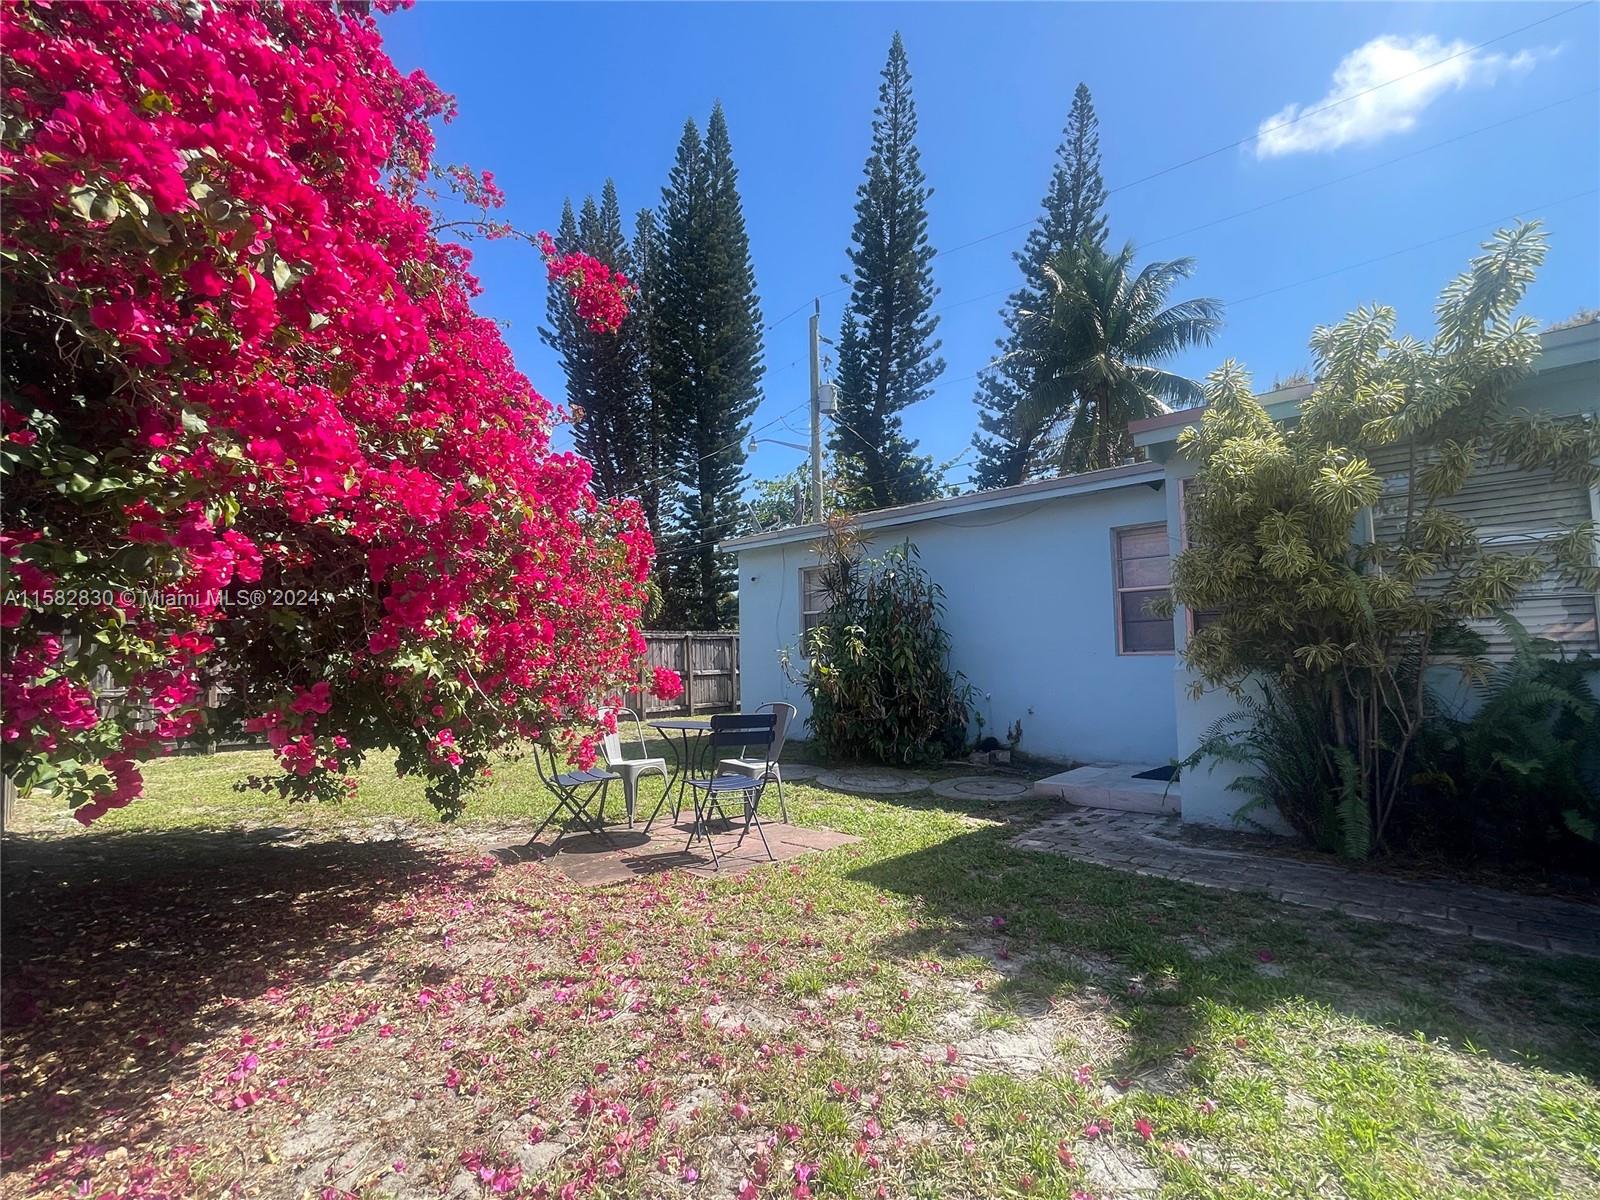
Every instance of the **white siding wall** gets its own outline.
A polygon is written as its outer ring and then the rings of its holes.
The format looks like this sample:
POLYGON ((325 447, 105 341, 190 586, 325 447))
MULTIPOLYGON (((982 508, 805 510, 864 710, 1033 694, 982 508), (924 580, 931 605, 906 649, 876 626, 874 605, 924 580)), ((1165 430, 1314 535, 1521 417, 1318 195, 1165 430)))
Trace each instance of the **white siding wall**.
MULTIPOLYGON (((975 687, 988 730, 1000 736, 1013 720, 1023 721, 1022 751, 1047 758, 1165 763, 1176 754, 1177 738, 1172 682, 1175 660, 1171 654, 1126 656, 1117 654, 1113 604, 1112 529, 1165 520, 1166 495, 1142 483, 1112 490, 923 521, 873 533, 875 549, 909 538, 921 552, 921 563, 945 591, 945 627, 952 637, 952 663, 975 687)), ((801 670, 800 569, 818 561, 807 543, 742 550, 739 557, 742 703, 747 708, 769 700, 788 700, 808 715, 803 688, 779 669, 779 652, 786 647, 801 670)))

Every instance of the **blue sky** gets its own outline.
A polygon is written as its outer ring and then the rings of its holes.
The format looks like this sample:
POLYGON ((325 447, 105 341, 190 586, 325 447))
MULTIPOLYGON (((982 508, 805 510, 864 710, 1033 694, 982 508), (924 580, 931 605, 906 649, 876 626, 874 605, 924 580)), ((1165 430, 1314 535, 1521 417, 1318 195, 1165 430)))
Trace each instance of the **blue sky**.
MULTIPOLYGON (((964 453, 975 426, 973 373, 993 356, 1001 302, 1018 277, 1010 256, 1037 212, 1075 85, 1088 83, 1099 114, 1112 239, 1149 247, 1144 257, 1196 259, 1189 293, 1227 301, 1227 326, 1213 347, 1190 352, 1177 367, 1198 378, 1227 356, 1244 361, 1261 385, 1309 364, 1308 333, 1364 301, 1394 304, 1403 330, 1429 333, 1431 298, 1493 228, 1518 213, 1547 220, 1553 252, 1525 308, 1549 321, 1600 303, 1600 17, 1597 4, 1374 4, 789 5, 421 3, 381 22, 390 53, 404 70, 419 67, 459 99, 460 117, 442 132, 440 159, 491 169, 508 194, 507 217, 523 229, 555 228, 563 198, 579 199, 613 177, 626 212, 657 203, 685 117, 703 121, 717 98, 728 113, 765 320, 767 372, 758 426, 797 409, 763 436, 804 441, 806 306, 823 292, 823 332, 836 332, 844 294, 838 290, 882 63, 895 28, 907 41, 931 198, 930 227, 945 372, 932 398, 905 413, 907 431, 942 462, 964 453), (1303 111, 1404 74, 1409 78, 1287 125, 1303 111), (1263 136, 1145 181, 1140 179, 1275 126, 1263 136), (1448 64, 1407 75, 1452 54, 1448 64)), ((479 244, 480 311, 504 321, 520 365, 552 400, 563 396, 561 369, 536 332, 546 304, 542 270, 525 245, 479 244)), ((802 458, 797 452, 768 444, 746 464, 755 478, 783 474, 802 458)), ((965 483, 970 453, 949 474, 965 483)))

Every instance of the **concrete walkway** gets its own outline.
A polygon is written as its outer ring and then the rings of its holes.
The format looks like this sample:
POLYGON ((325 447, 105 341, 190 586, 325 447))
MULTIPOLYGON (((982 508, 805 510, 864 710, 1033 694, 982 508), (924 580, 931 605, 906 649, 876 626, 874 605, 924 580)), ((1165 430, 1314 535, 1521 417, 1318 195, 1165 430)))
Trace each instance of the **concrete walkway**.
POLYGON ((1538 951, 1600 957, 1600 906, 1507 892, 1466 884, 1409 880, 1287 857, 1187 845, 1177 840, 1178 819, 1156 815, 1075 808, 1049 820, 1014 840, 1020 848, 1052 852, 1113 868, 1239 892, 1264 891, 1274 899, 1368 919, 1402 922, 1439 933, 1472 937, 1538 951))

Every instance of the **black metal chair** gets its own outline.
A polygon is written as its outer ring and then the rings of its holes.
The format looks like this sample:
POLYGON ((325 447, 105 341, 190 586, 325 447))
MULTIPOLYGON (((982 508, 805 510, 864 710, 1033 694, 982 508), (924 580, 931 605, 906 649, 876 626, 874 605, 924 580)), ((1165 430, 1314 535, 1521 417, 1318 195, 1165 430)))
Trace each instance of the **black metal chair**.
POLYGON ((747 774, 719 773, 721 761, 734 749, 741 757, 749 751, 756 751, 751 757, 768 758, 776 735, 777 714, 768 712, 713 715, 710 721, 711 733, 702 740, 698 766, 704 775, 691 774, 687 781, 694 794, 695 817, 688 845, 704 836, 715 868, 720 870, 720 862, 708 828, 708 821, 713 818, 730 820, 723 806, 726 797, 740 796, 744 826, 740 842, 754 825, 770 860, 774 859, 760 822, 758 806, 768 778, 766 774, 754 777, 747 774))
POLYGON ((610 845, 614 843, 603 827, 606 792, 611 782, 619 780, 620 776, 609 771, 597 769, 563 771, 556 747, 550 741, 541 741, 533 751, 537 771, 546 788, 556 796, 556 805, 529 840, 530 845, 537 841, 549 824, 565 811, 569 818, 561 822, 561 832, 552 844, 553 852, 574 822, 610 845), (589 808, 598 798, 598 816, 590 817, 589 808))

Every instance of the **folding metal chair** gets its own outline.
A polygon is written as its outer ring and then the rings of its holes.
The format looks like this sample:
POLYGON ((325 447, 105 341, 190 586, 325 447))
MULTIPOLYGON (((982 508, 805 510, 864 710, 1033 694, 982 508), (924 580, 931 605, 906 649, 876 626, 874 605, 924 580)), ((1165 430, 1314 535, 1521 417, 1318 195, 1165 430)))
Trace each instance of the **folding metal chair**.
POLYGON ((556 797, 556 805, 529 840, 530 845, 537 841, 549 824, 565 811, 569 818, 561 823, 561 832, 552 844, 552 851, 575 823, 608 843, 613 841, 603 828, 605 796, 610 783, 621 777, 609 771, 594 769, 563 772, 554 744, 542 742, 534 748, 535 765, 542 782, 556 797), (588 808, 598 800, 598 817, 591 817, 588 808))
POLYGON ((729 819, 723 805, 725 797, 740 795, 744 825, 740 842, 754 824, 770 860, 774 859, 759 819, 758 806, 767 781, 765 773, 758 776, 718 773, 718 765, 729 750, 738 749, 742 754, 755 749, 764 759, 769 757, 776 734, 777 715, 773 713, 713 715, 710 722, 711 734, 703 739, 700 762, 706 773, 703 777, 689 777, 688 783, 694 794, 695 818, 688 845, 704 836, 715 868, 720 870, 720 862, 707 825, 712 816, 725 820, 729 819))
POLYGON ((671 782, 666 758, 649 756, 641 724, 636 714, 630 708, 622 707, 611 710, 617 730, 603 736, 602 747, 608 769, 619 774, 622 781, 629 828, 634 825, 638 781, 642 776, 652 773, 659 774, 664 781, 671 782), (624 730, 626 725, 631 725, 631 734, 625 737, 624 730), (638 752, 630 755, 630 750, 636 742, 638 752))

